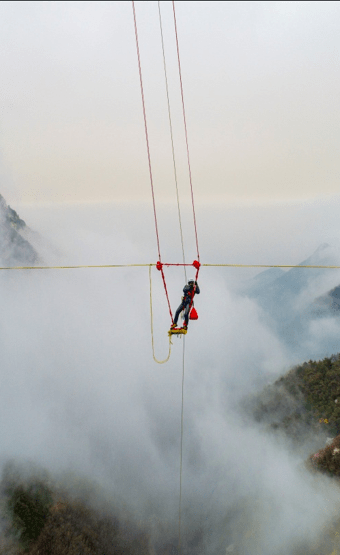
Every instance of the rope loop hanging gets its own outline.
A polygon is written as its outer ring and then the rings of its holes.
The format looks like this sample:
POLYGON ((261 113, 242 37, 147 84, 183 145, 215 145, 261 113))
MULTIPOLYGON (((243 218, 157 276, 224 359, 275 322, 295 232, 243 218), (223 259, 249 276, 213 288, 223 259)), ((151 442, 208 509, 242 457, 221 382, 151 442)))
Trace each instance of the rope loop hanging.
POLYGON ((152 298, 152 278, 151 274, 152 264, 150 264, 149 267, 149 275, 150 297, 150 308, 151 330, 151 336, 152 344, 153 358, 156 363, 161 364, 165 363, 169 360, 171 353, 171 348, 172 342, 171 343, 171 338, 169 335, 169 349, 167 358, 163 360, 158 360, 155 356, 154 344, 153 325, 153 319, 152 298))

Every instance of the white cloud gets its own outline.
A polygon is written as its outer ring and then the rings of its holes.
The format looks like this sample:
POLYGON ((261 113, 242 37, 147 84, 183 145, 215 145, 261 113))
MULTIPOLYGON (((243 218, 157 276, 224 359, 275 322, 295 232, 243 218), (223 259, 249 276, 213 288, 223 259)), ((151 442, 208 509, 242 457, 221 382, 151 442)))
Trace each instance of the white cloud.
MULTIPOLYGON (((0 352, 2 357, 1 414, 7 425, 1 431, 2 458, 33 459, 54 472, 69 468, 98 480, 113 495, 121 496, 130 508, 143 518, 154 515, 167 522, 169 536, 177 534, 182 362, 182 341, 175 339, 169 363, 160 367, 152 361, 147 268, 124 268, 115 270, 55 270, 0 274, 2 287, 6 292, 1 304, 0 352)), ((289 554, 297 542, 313 540, 339 508, 336 493, 325 478, 316 483, 298 468, 302 461, 298 455, 287 451, 284 441, 266 436, 255 426, 245 422, 237 403, 262 382, 275 379, 289 365, 289 356, 255 303, 232 294, 218 271, 202 268, 200 279, 201 293, 195 301, 200 320, 190 323, 186 344, 186 362, 184 392, 183 493, 183 534, 190 534, 201 527, 204 531, 203 552, 215 554, 219 542, 226 545, 234 541, 244 548, 245 553, 289 554)), ((91 262, 147 260, 154 248, 144 238, 130 240, 131 232, 140 228, 136 220, 126 219, 128 211, 90 207, 81 209, 31 211, 30 225, 55 243, 57 254, 46 255, 46 262, 61 261, 91 262)), ((169 320, 159 274, 153 270, 156 354, 166 351, 169 320)), ((183 285, 182 270, 167 271, 171 302, 176 307, 183 285)), ((313 322, 311 341, 327 342, 336 332, 332 322, 323 322, 320 328, 313 322)), ((170 220, 168 238, 173 228, 170 220)))

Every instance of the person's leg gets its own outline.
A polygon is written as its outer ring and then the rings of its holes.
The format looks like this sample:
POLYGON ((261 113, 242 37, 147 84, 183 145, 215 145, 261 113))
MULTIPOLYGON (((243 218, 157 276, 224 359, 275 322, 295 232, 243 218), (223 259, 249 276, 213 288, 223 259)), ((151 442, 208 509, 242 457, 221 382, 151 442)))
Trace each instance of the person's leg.
POLYGON ((184 324, 183 322, 184 327, 187 327, 188 325, 189 316, 190 302, 186 305, 184 313, 184 324))
POLYGON ((174 324, 176 327, 178 320, 179 316, 182 311, 184 307, 183 302, 181 302, 181 303, 177 310, 175 314, 174 320, 174 324))

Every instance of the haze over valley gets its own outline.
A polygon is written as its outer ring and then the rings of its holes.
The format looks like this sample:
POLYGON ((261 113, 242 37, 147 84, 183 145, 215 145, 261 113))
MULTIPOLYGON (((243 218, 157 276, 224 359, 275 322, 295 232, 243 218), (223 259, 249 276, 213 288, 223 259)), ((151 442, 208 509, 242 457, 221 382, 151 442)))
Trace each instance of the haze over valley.
MULTIPOLYGON (((2 430, 2 463, 36 464, 62 482, 66 471, 103 489, 111 511, 123 511, 148 534, 150 550, 177 549, 182 340, 174 338, 170 361, 162 367, 153 363, 151 347, 148 268, 123 268, 113 269, 43 270, 7 270, 0 274, 4 294, 1 315, 2 388, 1 408, 6 425, 2 430)), ((283 433, 269 434, 249 411, 247 399, 285 374, 295 364, 336 354, 340 350, 339 315, 330 309, 320 314, 312 311, 319 298, 340 283, 338 270, 270 270, 265 272, 234 268, 201 268, 199 279, 201 294, 195 303, 200 320, 190 323, 186 346, 183 464, 183 547, 187 553, 224 553, 232 544, 241 554, 314 553, 311 545, 319 540, 327 523, 339 513, 337 493, 329 478, 319 476, 316 482, 302 466, 307 457, 325 444, 327 428, 310 434, 310 423, 303 424, 298 447, 283 433), (239 279, 228 277, 240 271, 239 279)), ((64 265, 156 262, 150 209, 127 205, 21 207, 18 218, 27 222, 28 252, 36 252, 41 265, 64 265)), ((234 262, 227 253, 235 248, 232 237, 225 232, 232 212, 218 208, 213 220, 201 218, 202 262, 207 259, 211 240, 210 263, 234 262)), ((152 271, 156 357, 166 354, 169 316, 158 272, 152 271)), ((313 250, 300 245, 301 251, 289 262, 337 263, 338 246, 326 245, 321 235, 313 250)), ((244 255, 236 262, 253 262, 252 249, 256 252, 257 228, 256 211, 266 211, 270 221, 277 207, 254 207, 254 233, 243 239, 244 255)), ((161 206, 162 238, 174 236, 174 244, 166 253, 167 260, 178 260, 179 237, 174 235, 169 206, 164 213, 161 206)), ((170 298, 174 307, 179 303, 184 277, 182 269, 166 270, 170 298)), ((264 243, 260 263, 275 261, 276 250, 287 251, 276 234, 275 250, 264 243)), ((247 209, 237 208, 240 225, 248 220, 247 209)), ((335 202, 319 216, 331 220, 335 202)), ((285 224, 298 225, 287 208, 285 224)), ((105 503, 97 489, 91 503, 105 503)), ((10 265, 24 263, 15 256, 10 265)), ((272 226, 270 242, 278 231, 272 226)), ((74 490, 73 477, 67 486, 74 490)), ((236 236, 234 241, 240 245, 242 239, 236 236)))

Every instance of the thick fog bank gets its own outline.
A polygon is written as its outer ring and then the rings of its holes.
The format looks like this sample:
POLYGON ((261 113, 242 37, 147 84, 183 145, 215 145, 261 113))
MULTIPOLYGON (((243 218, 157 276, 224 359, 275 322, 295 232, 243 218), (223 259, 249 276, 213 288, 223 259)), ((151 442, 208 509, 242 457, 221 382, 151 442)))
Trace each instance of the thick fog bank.
MULTIPOLYGON (((176 539, 178 520, 180 423, 183 339, 174 338, 171 359, 165 366, 156 365, 152 359, 148 268, 41 270, 7 272, 0 275, 2 291, 0 347, 2 363, 1 414, 6 426, 1 427, 1 458, 31 459, 55 473, 68 468, 97 480, 113 498, 121 498, 139 519, 154 519, 156 543, 166 536, 176 539)), ((202 268, 199 279, 201 293, 195 302, 200 320, 190 323, 185 348, 183 468, 183 535, 194 542, 186 547, 188 553, 220 554, 234 541, 244 555, 294 554, 294 549, 317 538, 330 518, 338 513, 338 493, 327 479, 313 479, 302 469, 302 456, 289 450, 283 439, 268 437, 242 416, 242 398, 286 371, 295 359, 255 299, 233 292, 222 269, 202 268)), ((97 205, 77 208, 23 208, 19 213, 36 233, 30 238, 46 264, 113 264, 157 262, 152 215, 147 207, 97 205)), ((267 243, 257 244, 266 237, 253 213, 254 232, 250 234, 249 213, 243 213, 245 227, 233 236, 231 228, 232 211, 219 209, 213 218, 213 209, 198 207, 202 243, 201 262, 287 262, 289 249, 281 233, 281 224, 275 224, 275 208, 267 213, 272 226, 267 243), (244 248, 244 258, 236 255, 236 247, 244 248), (285 260, 279 259, 280 249, 285 260)), ((156 357, 163 358, 167 354, 169 316, 159 273, 153 268, 153 301, 156 357)), ((164 247, 164 261, 181 262, 175 206, 162 211, 161 243, 164 247)), ((172 308, 176 309, 184 282, 183 269, 166 270, 172 308)), ((288 262, 297 263, 310 254, 311 238, 304 243, 296 239, 288 262)), ((192 230, 188 236, 188 260, 196 258, 192 230)), ((291 217, 291 227, 296 229, 300 218, 307 218, 301 207, 302 215, 291 217)), ((324 323, 318 341, 328 343, 327 327, 324 323)), ((324 240, 314 230, 316 247, 324 240)), ((340 352, 340 341, 333 344, 340 352)))

